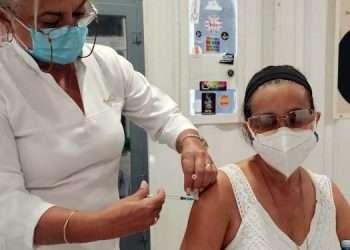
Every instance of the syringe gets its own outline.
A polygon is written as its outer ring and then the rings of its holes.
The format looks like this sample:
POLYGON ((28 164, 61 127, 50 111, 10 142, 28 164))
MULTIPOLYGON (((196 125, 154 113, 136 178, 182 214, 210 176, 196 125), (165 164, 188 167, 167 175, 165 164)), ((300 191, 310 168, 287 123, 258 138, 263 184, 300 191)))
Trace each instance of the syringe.
POLYGON ((177 200, 189 201, 193 201, 198 200, 196 199, 192 196, 187 196, 171 195, 166 195, 166 199, 177 200))
MULTIPOLYGON (((195 192, 191 193, 189 193, 191 194, 187 196, 175 195, 166 195, 166 199, 174 200, 189 201, 195 201, 199 200, 199 196, 198 193, 193 193, 195 192)), ((151 198, 154 196, 154 195, 151 194, 146 197, 151 198)))

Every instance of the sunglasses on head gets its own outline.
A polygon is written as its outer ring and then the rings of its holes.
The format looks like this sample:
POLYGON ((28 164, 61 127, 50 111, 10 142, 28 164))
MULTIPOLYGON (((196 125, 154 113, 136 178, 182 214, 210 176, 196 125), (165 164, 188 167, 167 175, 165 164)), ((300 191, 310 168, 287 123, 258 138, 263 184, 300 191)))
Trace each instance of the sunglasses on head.
POLYGON ((248 125, 251 130, 256 133, 262 133, 277 129, 283 125, 289 128, 295 129, 304 127, 308 125, 315 120, 316 112, 311 109, 301 109, 288 112, 286 115, 281 116, 274 114, 269 114, 255 115, 248 118, 248 125), (282 121, 284 122, 282 125, 282 121))

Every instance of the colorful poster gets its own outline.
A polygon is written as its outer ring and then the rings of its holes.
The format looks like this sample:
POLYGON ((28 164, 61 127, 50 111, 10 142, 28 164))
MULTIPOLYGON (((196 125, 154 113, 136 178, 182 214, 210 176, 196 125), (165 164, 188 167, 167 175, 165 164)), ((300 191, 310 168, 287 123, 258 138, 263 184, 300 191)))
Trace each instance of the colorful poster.
POLYGON ((201 0, 200 5, 193 3, 197 1, 192 0, 191 13, 191 23, 193 26, 191 37, 192 35, 194 39, 193 50, 195 54, 208 53, 227 53, 236 54, 237 45, 236 42, 236 24, 237 26, 236 0, 201 0), (192 10, 197 6, 197 12, 192 10))
POLYGON ((220 45, 221 43, 220 38, 214 37, 207 37, 206 42, 206 47, 205 51, 208 52, 215 52, 219 53, 220 51, 220 45))

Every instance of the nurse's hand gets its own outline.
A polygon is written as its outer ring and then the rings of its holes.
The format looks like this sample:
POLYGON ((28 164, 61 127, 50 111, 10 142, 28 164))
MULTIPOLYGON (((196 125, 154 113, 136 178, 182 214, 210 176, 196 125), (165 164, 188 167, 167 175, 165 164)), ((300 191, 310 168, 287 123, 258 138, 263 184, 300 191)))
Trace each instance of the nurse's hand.
POLYGON ((181 161, 184 174, 184 186, 186 193, 195 192, 201 192, 212 184, 216 182, 217 176, 217 169, 208 152, 208 145, 204 142, 200 138, 197 131, 191 130, 186 130, 179 135, 177 148, 181 155, 181 161))
POLYGON ((148 199, 149 187, 147 183, 143 181, 138 191, 134 194, 117 202, 110 207, 101 211, 99 218, 102 231, 102 237, 100 238, 107 239, 118 238, 124 236, 147 230, 151 226, 156 224, 159 218, 161 210, 165 200, 165 191, 158 191, 158 193, 152 197, 148 199))

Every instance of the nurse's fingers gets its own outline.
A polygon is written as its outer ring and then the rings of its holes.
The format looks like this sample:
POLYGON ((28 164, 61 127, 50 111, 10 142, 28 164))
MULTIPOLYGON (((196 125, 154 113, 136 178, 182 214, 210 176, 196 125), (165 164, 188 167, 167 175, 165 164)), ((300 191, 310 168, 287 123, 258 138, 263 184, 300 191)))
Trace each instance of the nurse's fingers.
POLYGON ((198 192, 202 189, 205 182, 206 172, 205 168, 207 160, 207 153, 205 152, 201 153, 196 154, 195 161, 195 168, 194 179, 193 190, 194 192, 198 192))
POLYGON ((155 211, 156 212, 161 210, 163 205, 165 201, 166 195, 164 190, 159 190, 156 195, 148 196, 148 197, 146 201, 148 205, 152 207, 153 211, 155 211))
POLYGON ((149 198, 147 202, 151 204, 147 204, 153 208, 152 215, 153 220, 151 224, 152 226, 156 224, 158 222, 163 205, 165 201, 166 196, 164 191, 163 190, 159 190, 156 195, 149 198))
POLYGON ((207 159, 204 167, 204 174, 203 178, 202 185, 199 189, 199 192, 202 192, 206 186, 207 187, 210 183, 211 166, 211 162, 208 160, 207 159))
POLYGON ((192 191, 193 187, 194 179, 193 181, 193 176, 195 173, 195 157, 193 153, 184 153, 186 154, 182 154, 181 159, 182 166, 184 174, 184 188, 186 193, 190 193, 192 191))
MULTIPOLYGON (((217 168, 215 164, 209 156, 209 158, 206 165, 205 170, 205 181, 203 184, 203 188, 201 189, 204 189, 206 188, 217 181, 217 176, 218 172, 217 168)), ((203 190, 199 190, 201 191, 203 190)))
POLYGON ((196 159, 196 163, 195 165, 196 167, 194 176, 196 177, 194 183, 194 191, 197 191, 202 192, 212 184, 216 182, 217 178, 217 171, 218 171, 215 164, 212 160, 209 154, 205 153, 207 154, 201 154, 197 155, 196 159))
POLYGON ((141 200, 147 197, 149 193, 149 186, 147 182, 143 180, 141 183, 141 184, 139 188, 133 195, 129 196, 129 199, 134 200, 141 200))
POLYGON ((152 226, 158 223, 160 217, 160 213, 159 212, 155 212, 153 216, 154 220, 153 218, 153 223, 150 225, 152 226))

